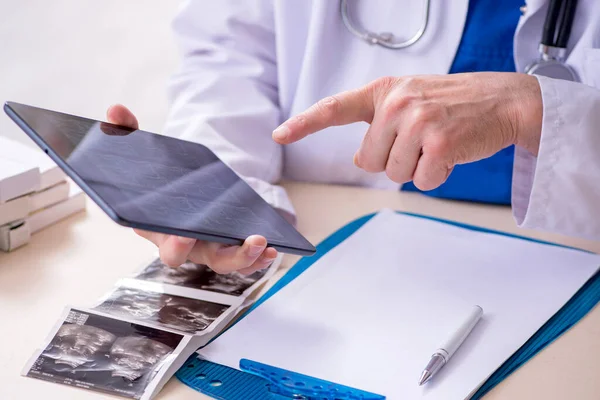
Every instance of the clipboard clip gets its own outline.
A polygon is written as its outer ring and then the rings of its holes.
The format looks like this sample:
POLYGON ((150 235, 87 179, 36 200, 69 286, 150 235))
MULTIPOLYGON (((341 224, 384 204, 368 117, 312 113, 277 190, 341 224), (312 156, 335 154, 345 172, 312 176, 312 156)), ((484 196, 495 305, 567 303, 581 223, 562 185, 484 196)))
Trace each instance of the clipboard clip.
POLYGON ((226 400, 357 400, 384 400, 385 396, 380 395, 319 379, 245 359, 240 360, 240 370, 216 364, 200 358, 196 354, 189 358, 176 375, 182 382, 203 393, 217 399, 226 400))

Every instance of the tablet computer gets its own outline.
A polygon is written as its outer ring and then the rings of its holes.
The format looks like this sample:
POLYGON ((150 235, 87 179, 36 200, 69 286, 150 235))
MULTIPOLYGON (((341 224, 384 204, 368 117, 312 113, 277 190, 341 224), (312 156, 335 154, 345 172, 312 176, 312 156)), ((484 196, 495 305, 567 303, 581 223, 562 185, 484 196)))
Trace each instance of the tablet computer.
POLYGON ((315 254, 315 247, 309 242, 270 205, 211 151, 203 145, 166 136, 8 101, 4 106, 5 111, 28 136, 54 160, 110 218, 123 226, 193 238, 230 244, 241 244, 249 235, 263 235, 270 246, 282 252, 303 255, 315 254))

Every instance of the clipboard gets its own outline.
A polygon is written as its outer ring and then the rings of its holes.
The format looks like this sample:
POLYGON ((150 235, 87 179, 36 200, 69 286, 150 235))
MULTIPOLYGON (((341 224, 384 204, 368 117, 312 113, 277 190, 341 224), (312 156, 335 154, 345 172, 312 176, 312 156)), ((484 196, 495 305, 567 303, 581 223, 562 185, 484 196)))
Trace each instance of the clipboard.
MULTIPOLYGON (((320 400, 328 399, 343 400, 373 400, 385 399, 382 395, 344 386, 247 360, 240 360, 240 370, 234 369, 201 359, 196 354, 191 356, 176 374, 177 378, 185 384, 196 390, 214 398, 224 400, 282 400, 287 399, 320 400)), ((481 385, 470 398, 476 400, 481 398, 499 383, 582 319, 600 300, 600 271, 588 280, 554 316, 549 319, 532 337, 507 360, 481 385)), ((300 260, 238 319, 239 321, 274 294, 301 274, 324 255, 342 242, 373 217, 374 213, 354 220, 329 236, 317 246, 317 252, 314 256, 300 260)), ((505 236, 565 248, 570 247, 470 225, 412 213, 398 212, 400 214, 436 221, 471 230, 505 236)))

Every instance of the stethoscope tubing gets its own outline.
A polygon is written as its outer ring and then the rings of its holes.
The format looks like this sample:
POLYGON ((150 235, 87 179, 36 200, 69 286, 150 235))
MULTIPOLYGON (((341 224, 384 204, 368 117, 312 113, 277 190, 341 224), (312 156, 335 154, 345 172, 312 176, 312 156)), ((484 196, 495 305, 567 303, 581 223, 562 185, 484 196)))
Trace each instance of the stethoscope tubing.
POLYGON ((358 29, 352 21, 348 8, 348 4, 347 0, 340 0, 340 12, 342 20, 347 29, 354 35, 363 40, 371 44, 376 44, 389 49, 402 49, 411 46, 420 40, 428 27, 430 4, 431 0, 424 0, 423 18, 421 26, 413 36, 408 39, 401 42, 397 42, 393 41, 393 35, 385 33, 376 33, 364 30, 358 29))
POLYGON ((547 46, 562 48, 566 48, 569 40, 574 18, 575 12, 577 5, 577 0, 550 0, 549 6, 547 11, 546 18, 544 23, 541 44, 547 46), (560 25, 557 29, 557 27, 560 18, 560 25))

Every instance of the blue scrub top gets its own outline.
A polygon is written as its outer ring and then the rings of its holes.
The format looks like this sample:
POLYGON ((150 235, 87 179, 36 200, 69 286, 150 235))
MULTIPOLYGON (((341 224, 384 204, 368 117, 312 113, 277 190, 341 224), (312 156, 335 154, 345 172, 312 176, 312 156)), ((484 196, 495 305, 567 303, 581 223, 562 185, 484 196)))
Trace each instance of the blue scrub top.
MULTIPOLYGON (((449 73, 480 72, 486 71, 515 72, 513 56, 513 38, 520 15, 520 8, 524 0, 470 0, 466 22, 462 38, 449 73)), ((422 193, 435 197, 498 204, 510 204, 511 198, 512 171, 514 151, 514 146, 510 146, 489 158, 472 163, 456 166, 445 183, 436 189, 422 193)), ((402 190, 411 191, 419 191, 411 181, 402 186, 402 190)))

